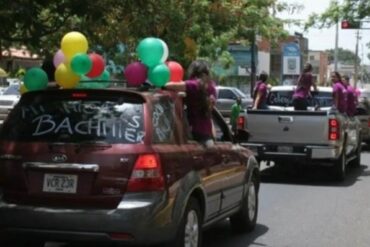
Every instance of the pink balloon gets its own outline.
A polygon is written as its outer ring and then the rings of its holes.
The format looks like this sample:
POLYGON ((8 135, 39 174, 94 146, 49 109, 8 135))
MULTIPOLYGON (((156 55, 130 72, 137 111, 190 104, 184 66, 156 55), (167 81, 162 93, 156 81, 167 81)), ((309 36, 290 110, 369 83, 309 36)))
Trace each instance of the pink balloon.
POLYGON ((147 78, 148 69, 147 68, 143 63, 139 62, 136 62, 132 63, 127 66, 126 67, 124 71, 124 75, 127 80, 128 84, 131 86, 138 86, 145 82, 147 78))
POLYGON ((63 63, 65 59, 65 57, 63 53, 62 50, 58 50, 55 54, 53 58, 53 63, 56 69, 61 63, 63 63))

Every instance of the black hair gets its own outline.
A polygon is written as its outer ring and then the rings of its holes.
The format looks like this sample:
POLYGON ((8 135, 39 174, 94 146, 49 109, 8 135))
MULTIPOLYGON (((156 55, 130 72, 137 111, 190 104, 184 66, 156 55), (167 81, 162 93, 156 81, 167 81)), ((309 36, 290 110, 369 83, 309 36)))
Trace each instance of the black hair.
POLYGON ((55 81, 54 75, 55 71, 55 67, 52 60, 47 60, 49 59, 45 60, 44 60, 42 65, 41 67, 46 73, 48 77, 48 81, 51 82, 55 81))
POLYGON ((259 76, 259 80, 264 81, 262 82, 266 82, 268 78, 268 74, 265 72, 261 72, 261 74, 259 76))
POLYGON ((208 87, 209 83, 211 83, 209 66, 207 62, 203 60, 196 60, 191 63, 189 67, 188 72, 190 79, 198 79, 199 81, 200 99, 200 107, 201 113, 205 116, 209 117, 211 114, 211 104, 210 99, 208 93, 208 87))
POLYGON ((304 67, 303 73, 309 72, 313 70, 311 69, 313 69, 311 64, 310 63, 306 63, 304 67))

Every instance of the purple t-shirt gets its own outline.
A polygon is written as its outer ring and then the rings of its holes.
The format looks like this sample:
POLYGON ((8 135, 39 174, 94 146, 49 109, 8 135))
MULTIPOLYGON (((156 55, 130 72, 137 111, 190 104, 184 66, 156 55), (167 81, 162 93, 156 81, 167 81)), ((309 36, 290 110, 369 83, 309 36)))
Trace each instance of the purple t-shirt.
POLYGON ((262 81, 258 81, 256 84, 254 91, 254 101, 256 100, 258 92, 259 93, 261 94, 259 104, 257 107, 258 108, 266 101, 267 95, 267 85, 263 82, 262 81))
POLYGON ((342 113, 346 113, 347 107, 347 92, 344 86, 341 82, 337 81, 339 82, 335 82, 333 86, 333 97, 335 97, 335 95, 338 99, 338 105, 336 105, 337 109, 342 113))
MULTIPOLYGON (((193 132, 198 134, 212 136, 212 124, 211 119, 203 114, 200 108, 199 101, 201 96, 199 88, 200 84, 198 79, 189 80, 185 81, 186 89, 186 101, 188 109, 188 120, 193 132)), ((207 92, 212 104, 214 104, 216 99, 216 90, 214 81, 208 85, 207 92)))
POLYGON ((311 73, 305 73, 301 75, 298 81, 298 84, 296 89, 293 95, 293 98, 297 98, 304 99, 308 97, 310 93, 310 89, 313 84, 313 80, 312 75, 311 73))
POLYGON ((347 89, 347 112, 348 116, 354 116, 356 112, 357 95, 356 91, 352 86, 348 85, 346 89, 347 89))

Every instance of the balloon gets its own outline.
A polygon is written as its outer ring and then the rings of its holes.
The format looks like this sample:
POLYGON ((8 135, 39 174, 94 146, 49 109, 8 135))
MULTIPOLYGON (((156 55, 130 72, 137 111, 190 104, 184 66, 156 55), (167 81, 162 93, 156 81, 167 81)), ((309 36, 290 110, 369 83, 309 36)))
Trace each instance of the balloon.
POLYGON ((75 32, 70 32, 65 35, 62 39, 61 44, 61 49, 63 53, 66 57, 70 59, 71 58, 77 53, 86 53, 88 49, 88 43, 86 38, 82 33, 73 31, 75 32))
POLYGON ((160 61, 160 62, 164 63, 167 59, 169 54, 169 50, 167 45, 164 41, 160 39, 161 42, 164 50, 163 55, 160 61))
POLYGON ((181 65, 177 62, 173 61, 170 61, 166 63, 170 71, 170 81, 177 82, 183 81, 184 71, 181 65))
POLYGON ((153 67, 158 64, 160 63, 164 53, 164 49, 161 40, 157 38, 149 37, 150 38, 146 38, 141 41, 140 42, 137 48, 137 52, 139 57, 142 62, 143 63, 149 67, 153 67))
POLYGON ((94 53, 90 53, 89 56, 92 62, 92 67, 90 71, 86 74, 88 77, 93 78, 100 76, 103 72, 105 67, 105 62, 102 56, 98 54, 94 53))
POLYGON ((48 81, 48 77, 45 71, 39 68, 30 68, 26 73, 24 77, 24 84, 28 91, 31 91, 44 89, 47 87, 48 81))
POLYGON ((61 63, 65 61, 65 57, 62 51, 62 50, 59 49, 55 54, 53 58, 53 63, 55 68, 57 68, 61 63))
POLYGON ((164 86, 169 80, 170 78, 170 72, 168 67, 164 64, 160 64, 156 66, 153 69, 149 70, 149 79, 155 86, 160 87, 164 86))
POLYGON ((55 72, 55 79, 59 86, 60 86, 63 88, 74 88, 78 83, 80 79, 80 78, 78 75, 74 74, 72 70, 67 66, 63 63, 59 65, 55 72))
POLYGON ((20 94, 22 94, 28 91, 24 84, 25 83, 21 83, 19 89, 20 94))
POLYGON ((146 81, 147 77, 147 67, 143 64, 140 62, 135 62, 133 63, 132 63, 127 66, 126 67, 124 71, 124 75, 128 83, 128 85, 133 86, 138 86, 146 81))
POLYGON ((74 73, 78 75, 83 75, 87 73, 91 70, 92 66, 92 62, 87 54, 82 53, 78 53, 72 57, 71 64, 71 68, 74 73))

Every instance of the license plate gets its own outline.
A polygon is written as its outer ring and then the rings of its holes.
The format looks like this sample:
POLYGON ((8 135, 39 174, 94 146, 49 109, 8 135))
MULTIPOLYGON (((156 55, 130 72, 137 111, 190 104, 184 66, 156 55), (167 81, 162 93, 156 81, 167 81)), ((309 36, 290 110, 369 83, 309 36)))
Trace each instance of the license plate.
POLYGON ((44 177, 43 188, 43 192, 64 193, 76 193, 77 187, 78 176, 76 175, 60 174, 45 174, 44 177))
POLYGON ((285 153, 292 153, 293 151, 293 147, 289 146, 278 146, 277 149, 278 152, 285 153))

